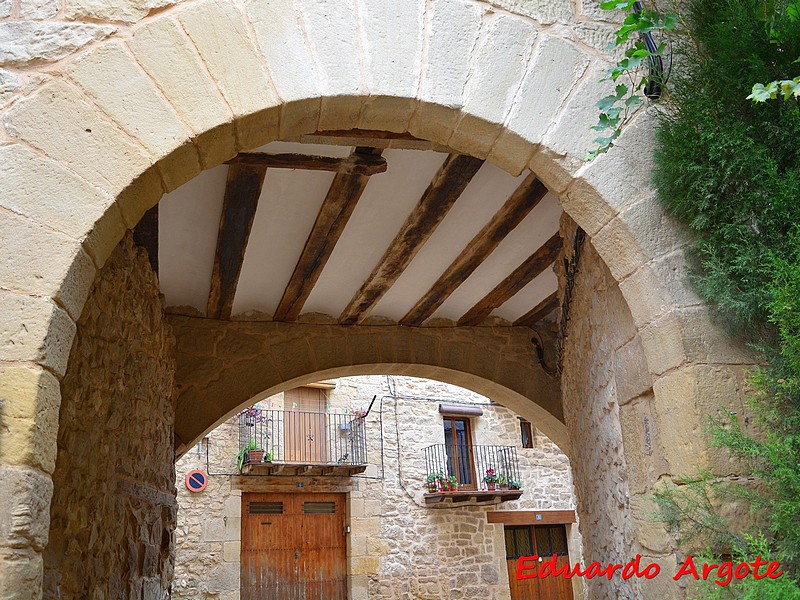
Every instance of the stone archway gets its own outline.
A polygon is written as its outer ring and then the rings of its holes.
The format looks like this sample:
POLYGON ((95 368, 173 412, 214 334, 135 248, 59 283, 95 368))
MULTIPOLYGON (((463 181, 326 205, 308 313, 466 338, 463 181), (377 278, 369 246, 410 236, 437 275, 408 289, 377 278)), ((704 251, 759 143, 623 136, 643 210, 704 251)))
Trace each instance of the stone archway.
MULTIPOLYGON (((710 403, 720 391, 705 379, 712 370, 717 381, 737 381, 735 367, 749 360, 709 324, 705 308, 688 289, 682 272, 684 239, 661 211, 648 184, 652 122, 642 114, 627 127, 615 151, 586 166, 582 161, 604 60, 567 0, 550 9, 506 11, 482 2, 296 2, 289 6, 255 0, 243 11, 235 3, 187 0, 131 26, 107 27, 95 37, 111 36, 76 56, 65 51, 59 64, 17 91, 2 111, 5 130, 0 162, 4 191, 0 201, 5 254, 0 270, 1 388, 6 405, 0 450, 6 490, 20 509, 0 525, 4 584, 13 598, 39 589, 55 458, 60 389, 79 318, 96 276, 122 237, 162 195, 241 150, 320 129, 360 128, 404 132, 489 160, 514 174, 529 166, 560 198, 565 211, 583 228, 630 311, 644 361, 625 363, 647 369, 652 378, 652 405, 663 414, 710 403)), ((662 449, 673 469, 710 464, 705 447, 699 443, 688 451, 667 442, 662 449)), ((703 417, 692 410, 677 432, 695 436, 703 417)), ((77 12, 91 22, 109 18, 77 12)), ((40 70, 33 62, 25 77, 40 70)))

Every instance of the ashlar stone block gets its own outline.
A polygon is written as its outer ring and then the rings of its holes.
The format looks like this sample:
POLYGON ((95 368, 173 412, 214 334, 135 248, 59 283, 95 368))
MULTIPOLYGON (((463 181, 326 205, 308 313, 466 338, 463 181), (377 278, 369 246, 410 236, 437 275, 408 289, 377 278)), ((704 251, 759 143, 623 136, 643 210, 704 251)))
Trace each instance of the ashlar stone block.
POLYGON ((218 88, 209 76, 191 43, 175 21, 165 18, 149 23, 135 32, 127 43, 137 60, 155 81, 172 106, 193 131, 196 136, 195 141, 204 165, 213 165, 228 159, 235 153, 235 146, 231 112, 218 88), (209 133, 218 128, 214 134, 209 133))
POLYGON ((0 360, 11 361, 29 361, 36 362, 62 376, 66 370, 69 353, 76 330, 75 324, 66 312, 49 300, 0 290, 0 360))
POLYGON ((0 204, 12 211, 62 232, 75 239, 85 241, 85 246, 98 267, 102 266, 126 229, 119 209, 111 197, 89 184, 54 161, 44 157, 19 144, 0 147, 0 177, 4 182, 4 192, 0 200, 0 204))
POLYGON ((7 113, 6 122, 12 136, 25 140, 51 157, 63 163, 87 181, 98 186, 114 197, 150 166, 152 159, 113 124, 102 117, 97 109, 89 104, 75 88, 60 80, 56 80, 43 87, 40 91, 31 97, 20 100, 7 113))
POLYGON ((0 209, 0 243, 7 252, 5 260, 0 263, 0 279, 4 286, 36 295, 52 297, 62 304, 73 319, 77 321, 95 276, 96 271, 91 259, 84 251, 78 241, 48 229, 23 217, 0 209))

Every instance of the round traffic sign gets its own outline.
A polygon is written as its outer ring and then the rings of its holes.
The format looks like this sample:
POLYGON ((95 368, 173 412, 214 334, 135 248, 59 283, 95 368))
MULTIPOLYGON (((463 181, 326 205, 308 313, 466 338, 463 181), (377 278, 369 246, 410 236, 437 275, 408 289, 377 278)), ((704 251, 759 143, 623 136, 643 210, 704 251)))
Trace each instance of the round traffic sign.
POLYGON ((201 492, 206 488, 208 481, 208 476, 204 471, 197 469, 188 472, 185 479, 185 485, 190 492, 201 492))

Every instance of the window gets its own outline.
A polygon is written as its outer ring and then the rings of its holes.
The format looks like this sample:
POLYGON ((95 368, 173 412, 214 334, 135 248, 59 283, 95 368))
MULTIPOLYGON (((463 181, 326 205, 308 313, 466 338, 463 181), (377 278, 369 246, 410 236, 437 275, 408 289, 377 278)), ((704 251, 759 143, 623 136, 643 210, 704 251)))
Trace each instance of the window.
POLYGON ((470 423, 470 419, 448 416, 443 416, 443 422, 448 474, 456 476, 460 487, 474 489, 476 485, 474 474, 474 463, 470 423))
POLYGON ((520 418, 521 436, 521 442, 523 448, 534 448, 533 439, 533 430, 530 422, 520 418))
POLYGON ((568 556, 566 529, 564 525, 535 526, 523 525, 525 526, 505 526, 505 540, 507 560, 515 560, 521 556, 528 556, 537 555, 541 557, 548 557, 554 554, 560 556, 568 556))
POLYGON ((522 556, 531 556, 534 554, 533 547, 533 539, 531 533, 531 526, 506 526, 505 530, 506 560, 515 560, 522 556))

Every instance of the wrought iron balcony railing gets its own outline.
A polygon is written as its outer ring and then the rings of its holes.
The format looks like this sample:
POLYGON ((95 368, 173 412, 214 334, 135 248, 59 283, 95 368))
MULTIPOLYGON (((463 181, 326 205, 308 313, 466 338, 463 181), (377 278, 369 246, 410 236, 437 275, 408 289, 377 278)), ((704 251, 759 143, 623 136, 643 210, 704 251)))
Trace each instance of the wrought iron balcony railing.
POLYGON ((238 415, 239 447, 244 453, 244 464, 254 464, 269 463, 273 465, 335 466, 365 466, 367 461, 366 431, 364 417, 351 414, 335 414, 289 410, 275 410, 249 409, 238 415))
MULTIPOLYGON (((503 489, 507 486, 519 490, 520 473, 516 448, 512 446, 504 446, 461 444, 437 444, 425 448, 425 454, 427 473, 436 475, 442 474, 446 477, 455 476, 459 491, 503 489), (486 482, 487 474, 491 474, 489 478, 497 478, 494 482, 486 482)), ((442 490, 440 485, 437 490, 442 490)))

